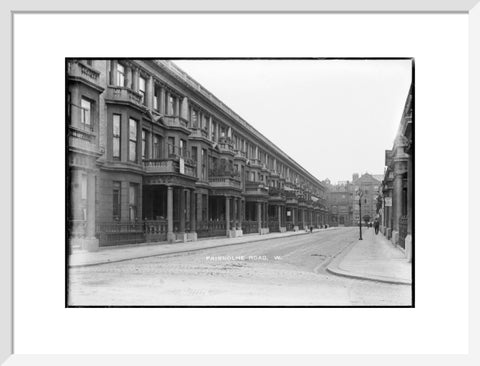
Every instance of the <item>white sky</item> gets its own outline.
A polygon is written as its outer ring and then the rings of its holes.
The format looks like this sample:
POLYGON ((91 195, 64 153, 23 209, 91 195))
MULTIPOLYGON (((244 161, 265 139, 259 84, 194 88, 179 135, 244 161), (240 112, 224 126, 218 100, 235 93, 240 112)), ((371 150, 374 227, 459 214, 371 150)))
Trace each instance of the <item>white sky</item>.
POLYGON ((312 174, 321 180, 328 177, 331 181, 350 180, 354 172, 363 173, 382 174, 384 169, 384 151, 392 147, 411 81, 411 60, 188 60, 179 60, 174 62, 312 174))

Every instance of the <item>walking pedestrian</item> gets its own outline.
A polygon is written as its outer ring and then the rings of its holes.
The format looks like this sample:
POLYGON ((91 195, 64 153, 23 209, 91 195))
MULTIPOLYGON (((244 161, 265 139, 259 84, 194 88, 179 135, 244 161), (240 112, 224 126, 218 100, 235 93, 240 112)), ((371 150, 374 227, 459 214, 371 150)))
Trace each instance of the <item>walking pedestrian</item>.
POLYGON ((378 218, 375 218, 374 225, 375 230, 375 234, 377 235, 379 231, 379 222, 378 218))

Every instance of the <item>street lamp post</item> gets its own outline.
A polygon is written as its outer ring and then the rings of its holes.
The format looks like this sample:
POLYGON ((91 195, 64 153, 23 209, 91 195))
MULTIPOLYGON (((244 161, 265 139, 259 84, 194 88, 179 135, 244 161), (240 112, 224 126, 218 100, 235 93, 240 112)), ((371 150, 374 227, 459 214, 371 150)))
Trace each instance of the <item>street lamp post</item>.
POLYGON ((362 223, 361 206, 361 200, 363 196, 363 191, 359 189, 357 192, 359 205, 359 231, 360 233, 359 240, 363 240, 362 235, 362 223))

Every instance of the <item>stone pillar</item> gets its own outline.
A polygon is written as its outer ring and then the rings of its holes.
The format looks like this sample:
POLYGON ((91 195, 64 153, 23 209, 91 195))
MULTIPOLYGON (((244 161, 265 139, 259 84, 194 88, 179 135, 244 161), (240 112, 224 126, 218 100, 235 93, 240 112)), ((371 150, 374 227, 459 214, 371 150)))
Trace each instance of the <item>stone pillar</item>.
POLYGON ((180 225, 179 229, 180 233, 185 233, 185 210, 186 212, 185 192, 187 191, 180 187, 179 192, 179 196, 180 206, 179 204, 180 210, 179 212, 180 216, 180 225))
POLYGON ((194 189, 193 188, 190 192, 190 228, 189 239, 193 241, 197 241, 196 224, 196 211, 195 207, 196 201, 196 194, 194 189))
POLYGON ((225 213, 226 229, 227 235, 229 235, 230 227, 230 199, 227 195, 225 198, 225 213))
POLYGON ((282 227, 282 206, 278 205, 277 209, 279 229, 280 228, 282 227))
POLYGON ((95 193, 96 189, 95 178, 95 173, 89 172, 87 176, 87 208, 86 237, 83 244, 83 249, 90 251, 94 251, 98 250, 99 244, 98 239, 96 239, 95 234, 96 229, 95 227, 96 223, 95 200, 95 193))
POLYGON ((160 86, 160 91, 159 110, 160 114, 165 115, 166 113, 166 109, 165 100, 166 96, 165 92, 165 88, 162 86, 161 88, 160 86))
POLYGON ((188 102, 188 98, 186 97, 185 96, 182 100, 181 106, 180 117, 186 120, 189 120, 188 111, 189 113, 188 102))
POLYGON ((168 185, 167 190, 167 239, 169 243, 170 243, 174 242, 175 238, 175 236, 173 232, 173 187, 168 185))
POLYGON ((245 211, 245 209, 244 204, 245 204, 243 200, 239 199, 239 217, 238 221, 239 229, 242 229, 242 224, 243 218, 245 211))
POLYGON ((407 175, 407 211, 408 223, 407 230, 408 234, 412 234, 413 200, 413 163, 411 155, 410 155, 408 160, 407 175))
POLYGON ((127 66, 125 69, 125 79, 124 84, 126 88, 132 89, 132 85, 133 79, 132 70, 130 66, 127 66))
POLYGON ((139 88, 138 90, 139 76, 139 72, 138 68, 136 68, 133 70, 132 85, 131 83, 132 87, 130 88, 136 92, 138 92, 139 88))
POLYGON ((201 221, 203 220, 202 213, 202 203, 203 205, 202 198, 202 194, 198 193, 197 194, 197 203, 196 207, 197 215, 197 221, 201 221))
POLYGON ((153 107, 153 100, 154 96, 153 85, 153 77, 151 76, 149 76, 146 83, 146 96, 145 94, 146 102, 146 107, 150 109, 154 108, 153 107))
POLYGON ((257 217, 258 229, 259 233, 261 233, 262 223, 262 204, 261 202, 257 202, 257 217))
POLYGON ((216 123, 215 129, 216 129, 215 133, 215 137, 216 141, 214 142, 218 142, 219 140, 219 123, 216 123))
POLYGON ((208 127, 208 139, 211 140, 212 138, 212 119, 211 115, 208 119, 207 125, 208 127))
POLYGON ((398 231, 399 229, 399 220, 402 214, 402 184, 403 174, 395 174, 393 185, 393 213, 394 217, 393 222, 393 230, 398 231))
POLYGON ((233 227, 232 229, 236 230, 237 228, 238 210, 238 205, 237 198, 233 198, 233 227))
POLYGON ((111 60, 110 63, 110 85, 114 85, 117 86, 116 76, 117 60, 111 60))

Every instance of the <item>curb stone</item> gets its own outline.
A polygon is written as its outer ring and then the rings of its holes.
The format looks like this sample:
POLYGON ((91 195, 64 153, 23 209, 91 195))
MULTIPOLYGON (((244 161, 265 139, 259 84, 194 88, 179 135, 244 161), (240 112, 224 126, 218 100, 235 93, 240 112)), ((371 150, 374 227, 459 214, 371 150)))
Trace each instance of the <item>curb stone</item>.
POLYGON ((411 281, 384 276, 374 275, 360 274, 339 268, 342 261, 359 242, 358 240, 350 245, 342 252, 338 255, 332 259, 326 268, 326 271, 332 274, 345 277, 384 283, 402 285, 412 285, 411 281))
MULTIPOLYGON (((266 235, 259 235, 258 239, 244 241, 233 243, 228 243, 217 245, 208 246, 199 248, 194 248, 162 253, 154 253, 146 255, 140 255, 117 259, 112 260, 108 259, 102 260, 96 262, 79 264, 71 264, 67 267, 72 268, 80 268, 100 265, 116 263, 137 259, 143 259, 145 258, 175 255, 183 253, 197 252, 203 250, 232 246, 251 243, 285 238, 298 236, 310 234, 310 232, 301 231, 297 233, 284 236, 266 237, 266 235)), ((323 229, 319 231, 313 232, 316 233, 323 232, 333 228, 329 228, 327 229, 323 229)))

